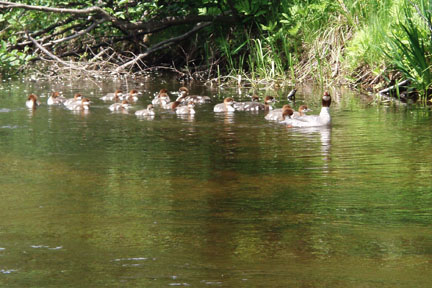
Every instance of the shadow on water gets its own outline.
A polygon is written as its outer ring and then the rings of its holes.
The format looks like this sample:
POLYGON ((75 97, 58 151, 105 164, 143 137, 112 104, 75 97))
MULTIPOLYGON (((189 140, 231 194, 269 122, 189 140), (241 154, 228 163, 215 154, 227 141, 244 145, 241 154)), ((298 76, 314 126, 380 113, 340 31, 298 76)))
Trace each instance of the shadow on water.
MULTIPOLYGON (((180 116, 157 108, 154 118, 136 117, 134 111, 144 109, 161 87, 167 87, 173 99, 179 84, 169 78, 156 78, 143 82, 118 82, 46 83, 2 82, 0 92, 0 186, 2 219, 0 249, 0 284, 8 287, 51 286, 74 287, 157 287, 161 286, 288 287, 430 287, 432 280, 426 271, 431 269, 432 234, 430 230, 432 197, 430 192, 432 167, 430 117, 429 110, 415 107, 379 107, 368 104, 367 100, 342 90, 333 91, 332 126, 306 129, 291 128, 264 120, 264 112, 213 113, 212 107, 228 96, 244 102, 253 94, 276 96, 278 108, 286 103, 286 91, 259 90, 215 89, 198 85, 190 85, 191 92, 212 97, 212 103, 197 106, 195 116, 180 116), (61 90, 67 98, 80 91, 94 102, 88 112, 72 112, 60 107, 41 106, 34 110, 25 109, 24 103, 27 93, 37 93, 44 104, 51 90, 61 90), (112 113, 99 97, 120 87, 125 91, 135 87, 144 93, 133 108, 122 113, 112 113)), ((306 87, 298 91, 295 108, 305 103, 318 115, 321 91, 306 87)))

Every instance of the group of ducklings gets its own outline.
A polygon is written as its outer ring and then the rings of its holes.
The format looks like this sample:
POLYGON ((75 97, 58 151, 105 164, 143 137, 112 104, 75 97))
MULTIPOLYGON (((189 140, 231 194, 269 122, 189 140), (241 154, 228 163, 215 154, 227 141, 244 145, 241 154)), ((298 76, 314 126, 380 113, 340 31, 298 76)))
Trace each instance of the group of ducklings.
MULTIPOLYGON (((272 106, 276 100, 271 96, 266 96, 263 103, 259 102, 258 96, 253 96, 251 101, 241 102, 236 102, 230 97, 224 99, 223 103, 216 104, 213 109, 214 112, 254 111, 264 110, 270 112, 265 115, 265 120, 276 121, 283 121, 287 118, 297 118, 305 115, 306 112, 310 111, 306 105, 301 105, 298 111, 294 111, 288 103, 279 109, 273 109, 272 106)), ((207 96, 189 95, 189 90, 185 87, 180 87, 178 91, 178 96, 175 101, 171 102, 167 89, 162 89, 156 93, 151 103, 144 109, 136 111, 134 115, 141 116, 155 116, 154 106, 160 107, 161 109, 170 110, 180 115, 191 115, 195 114, 194 108, 196 104, 202 104, 211 102, 211 98, 207 96)), ((121 90, 117 90, 113 93, 109 93, 99 98, 101 101, 113 101, 114 103, 109 106, 109 110, 114 111, 127 110, 131 107, 131 103, 137 102, 140 92, 132 88, 128 94, 123 94, 121 90)), ((75 94, 73 98, 66 98, 61 96, 59 92, 53 92, 47 101, 47 105, 62 105, 69 110, 79 111, 80 110, 88 110, 91 102, 88 98, 84 97, 79 93, 75 94)), ((34 108, 40 104, 38 97, 34 94, 30 94, 25 105, 30 108, 34 108)))

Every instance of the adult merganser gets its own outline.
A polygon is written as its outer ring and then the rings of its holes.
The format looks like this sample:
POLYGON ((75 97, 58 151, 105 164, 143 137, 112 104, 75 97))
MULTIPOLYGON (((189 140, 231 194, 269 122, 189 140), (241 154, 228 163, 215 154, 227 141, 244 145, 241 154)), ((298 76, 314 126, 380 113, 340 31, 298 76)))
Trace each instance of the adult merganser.
POLYGON ((66 105, 65 106, 66 108, 70 110, 75 111, 89 110, 90 102, 91 101, 87 98, 83 98, 81 101, 70 103, 72 104, 66 105))
POLYGON ((53 92, 51 96, 47 99, 47 105, 59 105, 63 104, 66 100, 66 98, 60 95, 60 93, 56 91, 57 92, 53 92))
POLYGON ((319 115, 307 115, 303 116, 293 119, 287 119, 282 122, 287 124, 292 127, 308 127, 325 126, 331 124, 330 107, 331 103, 331 98, 330 93, 326 91, 322 98, 322 107, 319 115))
POLYGON ((202 104, 211 102, 211 98, 207 96, 191 95, 189 95, 189 91, 188 88, 184 87, 180 87, 178 91, 179 95, 184 101, 188 103, 192 101, 193 102, 196 104, 202 104))
POLYGON ((171 102, 171 98, 170 100, 168 93, 168 90, 163 88, 163 89, 160 90, 158 94, 156 94, 154 99, 152 100, 152 104, 155 105, 163 105, 171 102))
POLYGON ((175 109, 176 114, 181 115, 191 115, 195 114, 194 106, 195 106, 194 102, 192 101, 190 101, 187 105, 181 106, 177 106, 175 109))
POLYGON ((232 98, 228 97, 229 98, 225 98, 223 103, 217 104, 214 107, 213 111, 216 112, 234 112, 235 110, 235 108, 233 106, 234 102, 232 98))
POLYGON ((40 101, 39 103, 38 98, 35 94, 30 94, 28 97, 28 98, 26 102, 26 106, 29 108, 35 108, 40 105, 40 101))
POLYGON ((99 98, 100 100, 107 101, 117 101, 121 99, 119 98, 123 96, 123 95, 122 91, 119 89, 118 89, 113 93, 109 93, 99 98))
POLYGON ((154 116, 155 114, 154 109, 152 104, 149 104, 146 109, 139 110, 135 112, 135 115, 140 116, 154 116))
POLYGON ((74 103, 79 103, 82 99, 82 95, 80 93, 76 93, 73 98, 66 99, 63 103, 65 106, 69 106, 73 104, 74 103))
POLYGON ((240 111, 256 111, 263 110, 265 111, 272 110, 272 106, 271 106, 275 101, 273 97, 271 96, 266 96, 263 104, 257 101, 260 99, 256 96, 252 98, 252 101, 242 102, 235 102, 234 105, 235 110, 240 111))
POLYGON ((109 110, 114 111, 126 110, 130 108, 130 104, 129 104, 128 100, 122 100, 122 102, 118 103, 111 104, 109 107, 109 110))
POLYGON ((286 104, 282 106, 282 108, 275 109, 269 112, 265 117, 266 120, 273 121, 282 121, 283 119, 282 115, 285 110, 288 109, 292 109, 290 105, 288 104, 286 104))

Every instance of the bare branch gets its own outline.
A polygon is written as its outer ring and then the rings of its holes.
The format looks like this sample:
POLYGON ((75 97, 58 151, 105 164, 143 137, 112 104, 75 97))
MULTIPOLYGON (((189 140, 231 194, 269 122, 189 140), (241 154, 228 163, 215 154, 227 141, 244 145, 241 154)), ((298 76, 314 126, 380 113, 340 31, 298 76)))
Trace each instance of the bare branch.
POLYGON ((200 23, 196 25, 193 29, 186 33, 182 35, 165 40, 160 42, 152 47, 151 47, 144 53, 138 55, 137 57, 130 61, 118 67, 115 71, 115 72, 119 73, 127 67, 133 65, 138 61, 159 50, 163 49, 176 42, 178 42, 185 39, 194 33, 212 24, 211 22, 209 23, 203 23, 205 24, 200 23))

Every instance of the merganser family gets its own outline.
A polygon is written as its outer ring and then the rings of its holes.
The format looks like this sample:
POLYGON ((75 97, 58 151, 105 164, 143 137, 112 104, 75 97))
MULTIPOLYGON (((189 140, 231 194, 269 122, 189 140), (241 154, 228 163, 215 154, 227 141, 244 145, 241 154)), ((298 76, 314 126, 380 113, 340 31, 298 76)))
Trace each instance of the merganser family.
POLYGON ((38 98, 35 94, 30 94, 27 99, 26 104, 27 107, 30 108, 35 108, 40 105, 40 101, 39 103, 38 98))
POLYGON ((119 98, 123 96, 123 95, 122 91, 119 89, 118 89, 113 93, 109 93, 99 98, 100 100, 107 101, 117 101, 121 99, 119 98))
POLYGON ((130 108, 130 104, 129 104, 128 100, 122 100, 122 102, 118 103, 111 104, 109 107, 109 110, 114 111, 126 110, 130 108))
POLYGON ((233 108, 234 101, 232 98, 228 97, 229 98, 225 98, 223 103, 217 104, 214 107, 213 111, 216 112, 234 112, 235 110, 234 106, 233 108))
POLYGON ((60 93, 56 91, 57 92, 53 92, 51 96, 47 99, 47 105, 59 105, 63 104, 66 100, 66 98, 60 95, 60 93))
POLYGON ((275 99, 271 96, 266 96, 263 103, 258 102, 259 98, 257 96, 253 96, 252 101, 242 102, 235 102, 234 105, 234 109, 238 111, 256 111, 263 110, 265 111, 272 110, 272 106, 271 106, 275 101, 275 99))
POLYGON ((319 115, 307 115, 303 116, 293 119, 289 118, 282 121, 279 123, 284 123, 291 127, 308 127, 325 126, 331 124, 331 117, 330 112, 331 98, 330 93, 326 91, 322 97, 322 107, 319 115))
MULTIPOLYGON (((282 108, 269 111, 265 117, 266 120, 276 121, 287 125, 290 127, 310 127, 325 126, 331 124, 330 106, 332 101, 330 93, 326 91, 321 98, 322 107, 319 115, 305 115, 309 110, 307 105, 301 105, 295 112, 289 104, 285 104, 282 108)), ((171 110, 178 115, 189 115, 192 117, 196 112, 194 108, 196 103, 203 103, 208 101, 211 97, 203 96, 190 96, 187 87, 181 87, 179 90, 179 95, 176 101, 171 102, 166 89, 161 89, 154 98, 152 102, 157 103, 161 108, 171 110)), ((236 102, 230 97, 225 98, 223 103, 216 104, 213 108, 213 112, 255 111, 264 110, 269 110, 275 100, 271 95, 265 98, 264 103, 260 103, 258 96, 253 96, 252 101, 240 102, 236 102)), ((56 105, 63 104, 67 109, 75 111, 88 111, 91 103, 89 99, 82 97, 81 93, 76 93, 73 98, 67 99, 61 96, 59 92, 53 92, 47 101, 47 105, 56 105)), ((129 93, 121 102, 117 102, 120 98, 121 91, 117 90, 113 93, 108 94, 99 99, 112 100, 117 101, 108 107, 112 111, 122 111, 126 113, 130 106, 130 102, 137 101, 139 92, 133 88, 129 93)), ((146 109, 139 110, 134 113, 138 116, 155 116, 154 104, 149 104, 146 109)), ((37 107, 40 103, 36 94, 30 94, 26 102, 26 106, 30 108, 37 107)))
POLYGON ((191 95, 189 95, 189 91, 188 88, 184 87, 180 87, 178 91, 180 98, 181 99, 187 103, 191 102, 191 101, 195 103, 196 104, 202 104, 211 102, 211 98, 207 96, 191 95))
POLYGON ((154 109, 152 104, 149 104, 146 109, 139 110, 135 112, 135 115, 140 116, 154 116, 155 114, 154 109))

